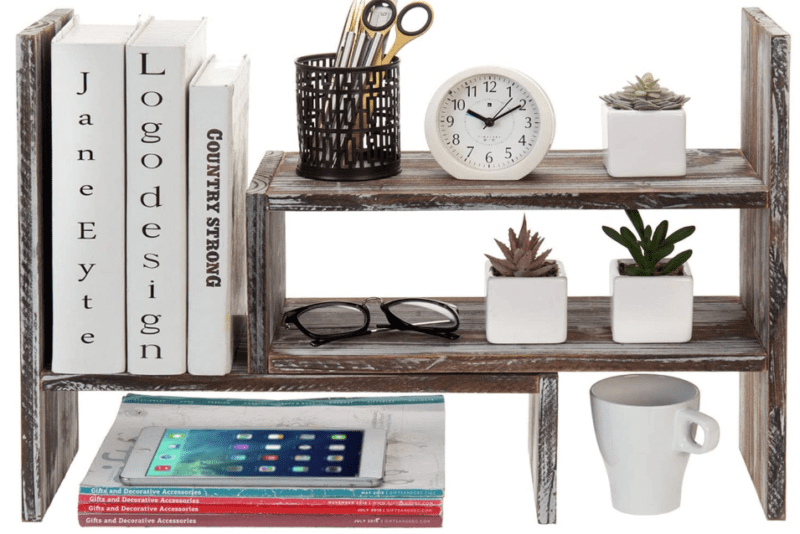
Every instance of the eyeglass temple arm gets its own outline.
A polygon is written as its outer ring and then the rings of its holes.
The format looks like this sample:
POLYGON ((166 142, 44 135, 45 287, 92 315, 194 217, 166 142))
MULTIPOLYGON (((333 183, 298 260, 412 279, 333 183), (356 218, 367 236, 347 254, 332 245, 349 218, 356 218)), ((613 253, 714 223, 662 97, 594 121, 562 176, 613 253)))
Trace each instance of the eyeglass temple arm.
POLYGON ((357 337, 365 336, 377 331, 379 329, 374 329, 355 333, 343 334, 339 336, 334 337, 325 339, 313 339, 310 343, 310 345, 315 347, 326 344, 330 342, 335 341, 357 337))
MULTIPOLYGON (((459 339, 460 335, 453 332, 437 332, 407 328, 403 329, 387 324, 377 324, 375 328, 368 331, 368 333, 373 333, 394 330, 404 330, 432 335, 452 340, 459 339)), ((413 326, 418 326, 435 324, 445 322, 450 322, 445 320, 446 321, 435 321, 419 323, 413 323, 413 326)))
MULTIPOLYGON (((450 323, 453 321, 446 319, 442 320, 421 322, 415 323, 408 323, 412 326, 426 326, 439 324, 446 323, 450 323)), ((388 324, 377 324, 376 327, 385 329, 390 328, 398 328, 388 324)))

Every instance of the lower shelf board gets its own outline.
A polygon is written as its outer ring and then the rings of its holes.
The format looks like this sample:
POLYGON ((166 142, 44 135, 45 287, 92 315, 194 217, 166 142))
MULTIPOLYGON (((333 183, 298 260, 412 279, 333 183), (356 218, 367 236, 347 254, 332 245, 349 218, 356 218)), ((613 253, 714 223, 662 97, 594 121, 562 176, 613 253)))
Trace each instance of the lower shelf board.
POLYGON ((416 393, 537 393, 539 381, 532 374, 467 375, 453 374, 397 375, 385 374, 376 376, 358 375, 323 375, 292 376, 248 374, 246 348, 238 353, 231 374, 224 376, 199 376, 187 374, 168 376, 146 376, 123 373, 111 375, 63 375, 45 371, 41 377, 41 385, 44 390, 57 391, 135 391, 168 392, 195 391, 238 392, 357 392, 416 393))
MULTIPOLYGON (((764 368, 766 357, 764 349, 738 297, 695 297, 693 340, 683 344, 617 344, 612 341, 609 322, 610 299, 602 297, 570 298, 568 337, 567 343, 556 345, 490 345, 484 338, 484 298, 464 298, 442 299, 458 305, 462 322, 459 341, 449 341, 416 333, 388 332, 311 348, 308 338, 296 330, 278 330, 269 359, 270 374, 250 374, 247 370, 246 344, 242 344, 229 376, 210 377, 185 374, 172 376, 110 375, 63 375, 44 370, 40 378, 43 390, 102 391, 227 391, 249 392, 279 391, 288 392, 464 392, 536 393, 535 373, 570 371, 758 371, 764 368)), ((286 309, 318 301, 314 299, 288 299, 286 309)), ((373 308, 373 321, 381 312, 373 308)))
MULTIPOLYGON (((491 345, 485 339, 484 298, 464 298, 442 299, 458 305, 461 319, 460 339, 451 341, 413 332, 385 332, 363 337, 333 342, 319 347, 309 346, 309 339, 297 330, 279 329, 268 357, 269 372, 280 374, 394 374, 459 373, 463 374, 544 373, 568 371, 759 371, 765 367, 766 353, 738 297, 695 297, 693 341, 679 344, 617 344, 611 339, 610 318, 610 297, 578 297, 569 299, 567 343, 552 345, 491 345)), ((286 310, 317 301, 313 299, 287 299, 286 310)), ((372 320, 383 315, 375 306, 372 320)))

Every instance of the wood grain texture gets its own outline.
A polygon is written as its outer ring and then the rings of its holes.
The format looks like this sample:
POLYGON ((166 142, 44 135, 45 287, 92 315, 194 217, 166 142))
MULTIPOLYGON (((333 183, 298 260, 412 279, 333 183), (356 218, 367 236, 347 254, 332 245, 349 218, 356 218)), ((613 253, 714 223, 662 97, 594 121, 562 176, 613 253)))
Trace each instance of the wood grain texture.
POLYGON ((516 374, 511 375, 439 374, 411 375, 306 375, 302 377, 282 375, 256 375, 248 373, 243 368, 223 377, 201 377, 189 375, 156 376, 114 375, 56 375, 45 373, 42 378, 42 386, 46 392, 73 393, 79 391, 150 391, 277 392, 372 392, 405 393, 531 393, 535 389, 534 380, 536 375, 516 374))
POLYGON ((251 182, 246 195, 248 258, 248 290, 249 368, 251 373, 262 374, 267 372, 266 356, 269 351, 280 318, 281 310, 285 297, 286 276, 285 227, 285 213, 268 211, 265 195, 284 156, 282 152, 266 152, 251 182))
POLYGON ((77 394, 68 392, 43 392, 39 386, 40 371, 50 361, 50 319, 51 315, 49 243, 50 229, 49 222, 51 166, 50 99, 50 43, 52 38, 73 15, 71 9, 60 9, 53 12, 19 33, 16 38, 17 84, 19 236, 20 296, 20 332, 22 476, 22 517, 24 521, 41 521, 77 450, 78 445, 77 394))
MULTIPOLYGON (((296 329, 278 331, 270 356, 270 372, 282 374, 344 374, 459 373, 548 373, 566 371, 713 371, 761 370, 764 366, 765 353, 756 333, 737 297, 695 297, 693 341, 680 344, 617 344, 612 341, 610 326, 610 300, 607 296, 570 298, 568 306, 568 335, 566 343, 555 345, 491 345, 485 339, 484 298, 465 298, 441 299, 458 305, 461 320, 460 339, 451 341, 418 333, 393 331, 312 347, 308 338, 296 329)), ((313 299, 288 299, 286 310, 317 301, 313 299)), ((374 324, 382 314, 379 309, 370 306, 374 324)), ((330 316, 322 321, 336 321, 336 312, 330 312, 330 316)), ((359 302, 363 299, 345 299, 359 302)))
POLYGON ((538 382, 535 375, 519 374, 486 375, 466 374, 385 375, 332 375, 317 376, 257 375, 248 372, 246 340, 242 340, 231 374, 219 377, 209 377, 188 375, 158 376, 138 376, 127 374, 105 375, 61 375, 45 372, 42 376, 42 388, 49 392, 100 391, 195 391, 238 392, 376 392, 421 393, 445 392, 462 393, 538 393, 538 382))
POLYGON ((766 188, 740 150, 692 150, 687 152, 688 173, 686 177, 629 179, 609 177, 602 162, 602 151, 551 151, 533 173, 519 181, 503 182, 459 181, 447 175, 427 152, 407 152, 403 154, 403 172, 398 176, 383 180, 347 184, 309 180, 296 176, 297 154, 287 154, 268 190, 260 194, 267 194, 267 209, 285 211, 464 210, 533 209, 706 208, 763 208, 768 200, 766 188))
POLYGON ((785 519, 786 463, 786 402, 788 255, 789 60, 790 36, 758 9, 743 9, 742 33, 742 150, 769 191, 767 208, 741 211, 740 246, 740 292, 743 304, 757 331, 767 352, 766 370, 756 373, 742 373, 740 381, 740 448, 768 519, 785 519))
POLYGON ((558 431, 558 374, 543 374, 538 376, 539 392, 530 396, 529 445, 529 452, 537 514, 538 524, 555 524, 557 516, 557 453, 558 431))
POLYGON ((535 375, 521 374, 482 375, 446 374, 404 375, 332 375, 316 376, 258 375, 248 372, 247 339, 244 335, 239 343, 231 374, 223 376, 194 376, 189 374, 164 376, 141 376, 126 374, 104 375, 71 375, 55 374, 47 370, 42 373, 42 388, 47 392, 104 391, 206 391, 249 392, 384 392, 423 393, 442 392, 465 393, 538 393, 538 382, 535 375))

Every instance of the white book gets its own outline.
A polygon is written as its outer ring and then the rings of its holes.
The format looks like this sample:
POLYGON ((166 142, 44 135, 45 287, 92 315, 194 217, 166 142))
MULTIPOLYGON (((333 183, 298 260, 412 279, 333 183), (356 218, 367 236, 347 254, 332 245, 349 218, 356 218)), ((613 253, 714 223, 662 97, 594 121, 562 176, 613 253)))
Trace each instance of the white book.
POLYGON ((125 44, 134 31, 135 26, 81 25, 76 16, 53 38, 51 52, 53 162, 52 195, 53 371, 59 373, 113 374, 126 371, 125 312, 125 44))
POLYGON ((158 375, 182 374, 186 372, 187 301, 187 144, 188 85, 206 56, 206 21, 161 21, 147 18, 126 48, 127 118, 127 293, 128 315, 128 371, 133 374, 158 375))
POLYGON ((230 372, 238 338, 241 334, 246 312, 246 262, 245 195, 247 180, 247 156, 250 60, 246 57, 235 61, 221 61, 212 56, 201 68, 191 83, 189 101, 189 193, 188 372, 197 375, 223 375, 230 372))

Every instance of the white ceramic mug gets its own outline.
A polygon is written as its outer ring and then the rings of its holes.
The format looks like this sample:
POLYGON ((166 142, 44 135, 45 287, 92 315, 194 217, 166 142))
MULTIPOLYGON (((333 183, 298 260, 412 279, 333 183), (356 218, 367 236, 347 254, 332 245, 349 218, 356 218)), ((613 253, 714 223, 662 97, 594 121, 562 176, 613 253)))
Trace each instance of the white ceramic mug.
POLYGON ((701 454, 712 450, 718 445, 720 432, 718 423, 709 416, 699 412, 700 394, 698 388, 689 382, 669 376, 643 374, 618 376, 599 381, 590 389, 591 405, 596 437, 608 473, 614 509, 626 513, 640 515, 662 514, 677 509, 680 504, 682 482, 690 453, 701 454), (705 441, 701 445, 695 441, 694 436, 697 425, 703 429, 705 441))

